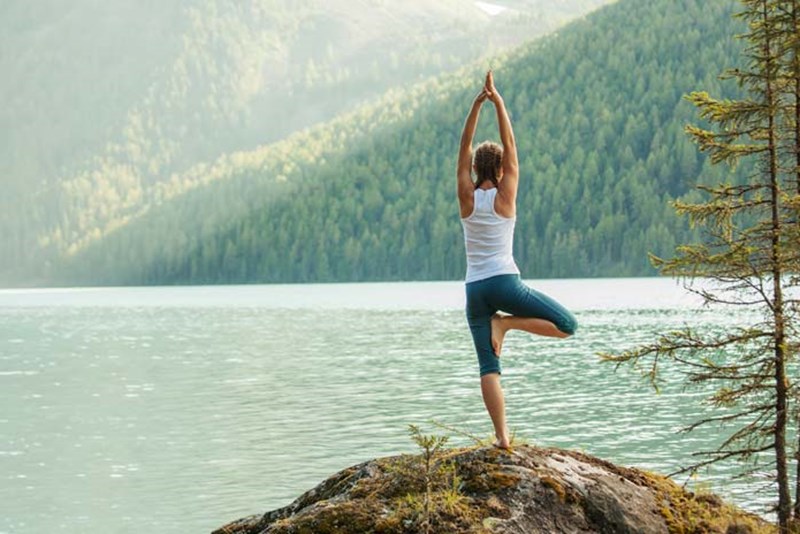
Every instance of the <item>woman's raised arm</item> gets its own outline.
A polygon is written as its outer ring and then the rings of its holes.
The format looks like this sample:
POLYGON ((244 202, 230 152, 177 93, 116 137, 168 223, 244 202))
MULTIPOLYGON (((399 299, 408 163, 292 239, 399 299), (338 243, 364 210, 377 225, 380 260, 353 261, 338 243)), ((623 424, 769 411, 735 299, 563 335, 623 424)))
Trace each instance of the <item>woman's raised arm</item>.
POLYGON ((518 183, 519 168, 516 144, 512 126, 503 99, 494 85, 493 75, 490 70, 486 75, 485 89, 489 98, 495 106, 497 114, 498 126, 503 148, 503 157, 502 161, 503 173, 503 179, 498 187, 498 192, 504 196, 511 202, 515 202, 518 183))
POLYGON ((473 198, 474 186, 471 175, 472 163, 472 143, 477 124, 481 106, 488 97, 487 91, 484 88, 476 97, 473 102, 462 132, 457 167, 457 194, 463 213, 466 204, 470 204, 473 198))

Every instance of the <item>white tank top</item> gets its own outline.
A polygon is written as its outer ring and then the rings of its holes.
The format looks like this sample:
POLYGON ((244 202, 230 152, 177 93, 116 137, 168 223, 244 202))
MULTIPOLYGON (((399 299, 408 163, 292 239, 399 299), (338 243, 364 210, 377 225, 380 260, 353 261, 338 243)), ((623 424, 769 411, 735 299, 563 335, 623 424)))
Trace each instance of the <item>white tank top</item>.
POLYGON ((497 188, 489 189, 476 189, 474 193, 474 208, 471 215, 461 220, 464 231, 464 236, 467 260, 466 283, 472 282, 503 274, 519 274, 520 272, 513 258, 513 240, 516 217, 508 218, 498 215, 494 208, 494 203, 497 192, 497 188))

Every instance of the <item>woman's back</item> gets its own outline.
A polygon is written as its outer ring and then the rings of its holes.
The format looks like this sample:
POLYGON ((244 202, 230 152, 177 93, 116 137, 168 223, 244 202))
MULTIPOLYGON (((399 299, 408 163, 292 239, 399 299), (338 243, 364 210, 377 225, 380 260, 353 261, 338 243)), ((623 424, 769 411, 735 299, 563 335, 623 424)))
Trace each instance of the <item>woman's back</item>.
POLYGON ((473 211, 468 217, 460 219, 463 227, 467 261, 466 283, 472 282, 501 274, 519 274, 519 270, 513 258, 513 241, 515 222, 515 217, 508 218, 497 214, 495 207, 495 199, 498 192, 497 188, 484 189, 479 188, 474 191, 474 206, 473 211))

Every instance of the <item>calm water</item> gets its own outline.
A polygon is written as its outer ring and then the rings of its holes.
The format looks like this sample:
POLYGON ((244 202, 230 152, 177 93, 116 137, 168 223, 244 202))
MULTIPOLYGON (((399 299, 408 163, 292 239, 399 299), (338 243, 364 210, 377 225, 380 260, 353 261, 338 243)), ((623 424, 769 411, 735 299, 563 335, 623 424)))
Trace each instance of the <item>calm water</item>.
MULTIPOLYGON (((118 533, 153 531, 164 533, 207 532, 232 519, 282 506, 335 471, 373 457, 414 451, 406 429, 411 422, 442 433, 425 422, 433 419, 488 438, 492 429, 481 402, 476 361, 463 312, 463 283, 432 283, 25 290, 0 290, 0 532, 118 533)), ((653 339, 653 333, 690 323, 699 327, 722 328, 747 319, 728 312, 696 311, 696 301, 671 280, 659 279, 529 281, 573 310, 581 325, 576 337, 562 342, 511 332, 504 346, 504 382, 510 426, 526 440, 544 445, 579 449, 620 463, 668 473, 689 460, 692 452, 713 447, 721 437, 715 429, 686 436, 675 431, 705 413, 701 392, 683 390, 677 377, 657 396, 634 371, 599 363, 596 352, 621 349, 653 339)), ((741 504, 758 509, 752 480, 733 480, 734 465, 703 473, 702 483, 741 504)), ((454 444, 469 443, 454 435, 454 444)))

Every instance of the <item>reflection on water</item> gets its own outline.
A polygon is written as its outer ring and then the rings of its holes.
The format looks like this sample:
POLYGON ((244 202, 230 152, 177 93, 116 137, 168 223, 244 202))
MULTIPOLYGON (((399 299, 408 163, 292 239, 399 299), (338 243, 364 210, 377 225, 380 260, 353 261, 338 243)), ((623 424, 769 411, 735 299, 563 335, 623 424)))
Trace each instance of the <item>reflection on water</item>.
MULTIPOLYGON (((4 399, 0 425, 0 532, 137 532, 151 529, 166 533, 206 532, 231 519, 281 506, 338 469, 377 456, 414 451, 406 427, 433 419, 488 438, 491 428, 480 398, 476 361, 463 312, 463 286, 459 283, 285 286, 0 291, 0 387, 4 399)), ((510 425, 521 437, 538 444, 580 449, 617 462, 668 473, 689 460, 691 452, 713 448, 720 438, 716 428, 684 436, 675 431, 705 413, 698 390, 683 391, 677 377, 657 396, 635 372, 597 363, 596 352, 627 347, 652 339, 653 333, 689 322, 699 327, 724 328, 745 319, 730 313, 691 310, 692 300, 668 280, 554 280, 534 285, 572 307, 581 324, 577 336, 567 341, 540 339, 512 331, 504 347, 504 377, 510 425)), ((702 475, 716 491, 750 506, 757 506, 752 481, 732 479, 735 466, 723 466, 702 475)), ((463 437, 453 436, 454 444, 467 444, 463 437)))

